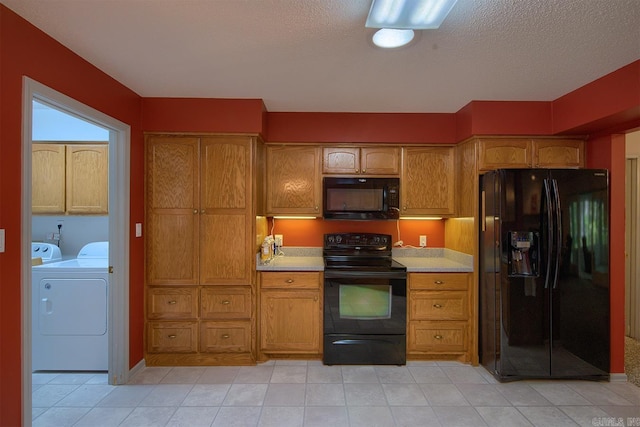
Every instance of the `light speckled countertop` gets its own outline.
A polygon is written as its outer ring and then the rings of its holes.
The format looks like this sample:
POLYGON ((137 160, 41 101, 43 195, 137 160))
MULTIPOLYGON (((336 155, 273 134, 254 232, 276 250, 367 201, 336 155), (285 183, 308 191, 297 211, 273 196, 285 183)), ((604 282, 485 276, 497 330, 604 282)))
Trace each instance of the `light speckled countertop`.
MULTIPOLYGON (((406 266, 408 272, 473 272, 473 256, 443 248, 393 248, 393 259, 406 266)), ((324 265, 322 255, 322 248, 310 247, 281 247, 282 255, 276 257, 266 264, 261 263, 258 255, 257 271, 324 271, 324 265)))

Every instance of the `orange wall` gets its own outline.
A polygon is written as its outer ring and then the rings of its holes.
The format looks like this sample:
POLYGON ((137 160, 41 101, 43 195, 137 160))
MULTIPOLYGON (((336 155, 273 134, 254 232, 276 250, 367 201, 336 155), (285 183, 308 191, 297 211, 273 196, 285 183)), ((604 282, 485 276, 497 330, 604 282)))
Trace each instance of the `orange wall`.
POLYGON ((444 247, 444 226, 442 220, 425 221, 417 220, 385 221, 336 221, 317 219, 276 219, 274 227, 272 221, 269 222, 270 232, 273 227, 273 234, 283 234, 284 246, 299 246, 322 247, 324 234, 343 232, 363 232, 387 234, 391 235, 393 242, 402 239, 405 245, 419 246, 419 235, 427 235, 427 241, 428 247, 444 247), (399 237, 397 223, 399 223, 400 231, 399 237))
MULTIPOLYGON (((140 100, 139 96, 52 39, 2 5, 0 7, 0 227, 6 230, 5 252, 0 254, 0 426, 17 426, 22 424, 21 391, 21 266, 26 260, 21 260, 21 198, 20 185, 22 173, 22 75, 27 76, 98 110, 131 125, 131 235, 134 236, 133 223, 143 221, 143 148, 140 126, 140 100)), ((136 363, 142 359, 142 338, 143 264, 143 239, 132 239, 130 247, 130 281, 131 285, 130 352, 131 363, 136 363)))

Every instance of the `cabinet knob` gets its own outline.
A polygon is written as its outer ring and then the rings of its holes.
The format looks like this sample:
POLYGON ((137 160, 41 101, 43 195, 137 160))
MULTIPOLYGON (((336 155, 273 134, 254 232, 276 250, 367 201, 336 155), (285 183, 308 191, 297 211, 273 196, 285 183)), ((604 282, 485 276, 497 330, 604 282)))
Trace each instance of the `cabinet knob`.
POLYGON ((197 214, 198 212, 197 208, 196 210, 195 208, 193 211, 194 214, 197 214))
POLYGON ((227 339, 230 338, 230 335, 228 334, 224 334, 221 336, 223 339, 227 339))
POLYGON ((433 307, 438 309, 442 308, 442 305, 440 304, 433 304, 433 307))
POLYGON ((206 213, 205 212, 205 209, 203 209, 199 212, 202 214, 206 213))
POLYGON ((286 283, 290 284, 294 282, 294 281, 295 280, 290 278, 286 280, 286 283))
POLYGON ((434 284, 439 285, 445 284, 444 283, 444 281, 439 280, 435 280, 434 283, 434 284))
POLYGON ((171 301, 167 301, 168 306, 169 305, 173 305, 177 304, 177 301, 175 300, 169 300, 171 301))
POLYGON ((221 301, 221 304, 224 305, 229 305, 230 303, 230 301, 228 300, 225 300, 221 301))
POLYGON ((315 206, 315 211, 318 211, 319 210, 318 206, 315 206))
POLYGON ((434 335, 434 339, 441 340, 443 339, 443 336, 441 335, 434 335))
POLYGON ((366 173, 366 169, 362 169, 362 172, 363 174, 366 173))
POLYGON ((355 173, 359 173, 359 169, 355 169, 355 173))
POLYGON ((167 338, 172 339, 178 338, 177 337, 177 335, 173 334, 171 334, 167 336, 167 338))

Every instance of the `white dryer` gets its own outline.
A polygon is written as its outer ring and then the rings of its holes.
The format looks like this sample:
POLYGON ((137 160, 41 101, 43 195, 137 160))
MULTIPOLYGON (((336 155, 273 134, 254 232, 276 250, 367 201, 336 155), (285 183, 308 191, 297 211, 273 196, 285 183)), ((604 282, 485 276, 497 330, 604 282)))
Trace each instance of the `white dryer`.
POLYGON ((83 247, 76 258, 32 267, 32 371, 108 371, 108 297, 109 293, 108 252, 108 242, 92 242, 83 247))

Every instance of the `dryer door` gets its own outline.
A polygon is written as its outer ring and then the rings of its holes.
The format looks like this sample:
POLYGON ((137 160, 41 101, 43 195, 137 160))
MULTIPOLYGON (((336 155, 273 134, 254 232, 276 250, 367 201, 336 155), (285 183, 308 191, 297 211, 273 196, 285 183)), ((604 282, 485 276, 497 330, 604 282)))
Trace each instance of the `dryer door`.
POLYGON ((104 279, 99 278, 67 279, 51 279, 43 278, 38 285, 38 314, 37 325, 40 335, 51 336, 71 336, 76 335, 87 336, 104 335, 107 331, 107 310, 108 306, 107 283, 104 279))

